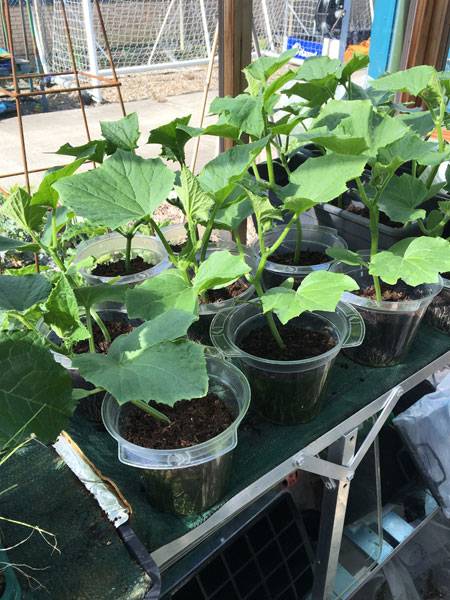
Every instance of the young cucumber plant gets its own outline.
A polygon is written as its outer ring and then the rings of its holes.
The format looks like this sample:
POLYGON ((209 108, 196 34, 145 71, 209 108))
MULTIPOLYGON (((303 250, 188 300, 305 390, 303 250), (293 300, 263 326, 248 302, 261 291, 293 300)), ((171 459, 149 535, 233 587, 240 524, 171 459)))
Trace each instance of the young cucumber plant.
MULTIPOLYGON (((203 397, 208 392, 208 380, 204 347, 185 338, 187 331, 196 318, 194 311, 171 309, 138 327, 129 334, 120 336, 113 341, 107 355, 81 355, 74 358, 73 363, 83 377, 95 386, 95 393, 101 389, 111 394, 121 405, 131 402, 158 420, 170 422, 165 414, 148 404, 152 401, 172 406, 178 401, 203 397)), ((85 391, 80 390, 80 395, 85 395, 85 391)))
POLYGON ((408 223, 425 217, 425 211, 417 207, 429 197, 429 191, 421 181, 406 173, 398 177, 395 173, 401 165, 413 159, 422 165, 444 160, 448 153, 437 152, 432 144, 423 140, 400 119, 379 113, 368 100, 330 101, 319 114, 307 136, 309 140, 317 141, 325 147, 331 161, 338 151, 350 156, 363 158, 370 168, 365 174, 365 181, 359 176, 355 178, 360 197, 369 212, 371 243, 368 262, 355 253, 339 249, 328 249, 329 255, 349 264, 366 265, 373 279, 377 302, 382 300, 380 277, 385 283, 395 284, 400 278, 413 287, 423 283, 432 283, 438 281, 438 273, 448 270, 449 243, 439 238, 422 238, 400 242, 387 252, 378 252, 380 210, 397 222, 408 223))

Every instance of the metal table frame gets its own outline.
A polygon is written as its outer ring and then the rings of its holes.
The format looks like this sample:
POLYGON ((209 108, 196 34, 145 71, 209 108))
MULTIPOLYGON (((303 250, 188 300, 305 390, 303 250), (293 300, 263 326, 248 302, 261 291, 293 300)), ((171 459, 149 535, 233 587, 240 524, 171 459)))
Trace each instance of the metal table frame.
POLYGON ((356 469, 368 451, 401 395, 407 392, 432 374, 450 363, 450 350, 388 391, 296 453, 255 481, 228 501, 203 523, 186 534, 153 552, 152 555, 162 572, 204 540, 240 511, 282 481, 292 472, 299 469, 320 475, 324 479, 325 485, 312 600, 326 600, 332 596, 341 545, 350 484, 356 469), (358 451, 355 453, 358 427, 370 418, 380 413, 358 451), (318 455, 328 449, 327 460, 321 459, 318 455))

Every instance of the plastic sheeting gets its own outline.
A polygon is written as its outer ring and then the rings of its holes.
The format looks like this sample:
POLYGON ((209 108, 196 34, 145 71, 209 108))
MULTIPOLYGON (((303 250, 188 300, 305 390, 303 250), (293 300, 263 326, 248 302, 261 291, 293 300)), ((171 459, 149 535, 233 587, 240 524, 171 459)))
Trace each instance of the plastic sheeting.
POLYGON ((431 491, 442 508, 446 517, 450 519, 450 375, 448 373, 440 383, 434 393, 426 395, 407 410, 396 417, 394 421, 417 463, 419 468, 431 491))

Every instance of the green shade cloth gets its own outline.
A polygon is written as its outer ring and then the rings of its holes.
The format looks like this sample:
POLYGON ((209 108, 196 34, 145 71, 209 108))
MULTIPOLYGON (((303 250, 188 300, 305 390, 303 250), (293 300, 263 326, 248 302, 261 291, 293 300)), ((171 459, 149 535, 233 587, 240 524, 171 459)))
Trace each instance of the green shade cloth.
MULTIPOLYGON (((30 539, 16 548, 8 551, 9 562, 44 570, 32 570, 26 567, 20 567, 38 580, 43 587, 39 589, 30 589, 26 580, 18 573, 24 600, 111 600, 142 600, 150 587, 149 579, 137 563, 132 559, 114 527, 103 514, 96 501, 52 449, 32 441, 28 447, 18 452, 1 468, 0 491, 17 484, 16 488, 0 496, 0 515, 40 527, 55 534, 60 553, 51 549, 37 532, 30 539)), ((11 547, 27 537, 31 530, 22 527, 1 522, 2 544, 7 547, 11 547)))
MULTIPOLYGON (((450 350, 450 337, 423 325, 410 352, 407 364, 380 369, 360 366, 341 356, 337 359, 332 372, 321 412, 311 423, 293 426, 280 426, 262 421, 258 416, 250 413, 239 430, 239 443, 235 452, 231 484, 225 502, 260 477, 384 393, 446 352, 450 350)), ((220 506, 215 507, 207 513, 194 517, 179 517, 159 512, 150 506, 141 483, 139 470, 120 464, 117 457, 117 444, 106 432, 78 418, 73 424, 71 434, 86 454, 100 470, 117 484, 133 508, 132 526, 148 550, 152 551, 183 535, 202 522, 220 506)))

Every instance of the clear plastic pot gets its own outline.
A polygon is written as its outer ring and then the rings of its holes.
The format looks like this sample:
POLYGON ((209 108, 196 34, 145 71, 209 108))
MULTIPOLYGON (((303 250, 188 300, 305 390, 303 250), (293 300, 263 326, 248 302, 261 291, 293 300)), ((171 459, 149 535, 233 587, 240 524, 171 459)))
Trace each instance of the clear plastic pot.
POLYGON ((335 313, 324 312, 304 313, 299 317, 290 321, 292 327, 303 328, 328 332, 334 338, 335 346, 326 353, 308 359, 292 361, 278 361, 261 358, 244 352, 239 346, 240 342, 251 332, 267 326, 265 317, 262 313, 259 303, 255 301, 217 314, 212 323, 210 335, 214 346, 227 357, 231 358, 247 376, 252 390, 252 406, 268 420, 285 425, 307 422, 314 418, 320 410, 320 400, 323 395, 328 375, 335 359, 341 349, 359 346, 364 338, 364 323, 357 311, 350 306, 340 302, 335 313))
POLYGON ((118 444, 118 457, 122 463, 142 470, 142 477, 151 503, 160 510, 181 515, 188 515, 202 513, 220 500, 226 491, 231 469, 233 451, 238 441, 237 430, 250 405, 250 388, 247 380, 241 371, 228 362, 216 357, 208 356, 207 363, 210 391, 216 393, 229 407, 236 417, 234 422, 223 432, 210 440, 187 448, 162 450, 145 448, 129 442, 121 436, 121 408, 114 398, 109 395, 105 397, 102 408, 102 416, 105 427, 118 444))
MULTIPOLYGON (((266 264, 263 275, 263 282, 265 289, 278 286, 289 277, 294 277, 294 286, 298 287, 303 279, 311 272, 317 270, 329 270, 332 264, 332 259, 320 264, 305 266, 294 266, 281 264, 270 260, 270 257, 266 264)), ((309 251, 318 252, 325 254, 328 247, 347 248, 347 244, 344 239, 340 237, 334 229, 317 225, 302 225, 302 235, 301 252, 309 251)), ((276 254, 290 254, 295 251, 296 243, 296 229, 290 231, 278 250, 276 254)), ((284 228, 274 228, 265 237, 266 244, 269 245, 273 244, 282 232, 284 228)), ((258 242, 254 242, 253 249, 255 253, 259 252, 259 247, 258 242)))
POLYGON ((433 300, 429 306, 425 318, 426 322, 441 331, 448 334, 450 333, 450 279, 443 278, 443 287, 441 291, 433 300))
MULTIPOLYGON (((442 281, 436 284, 425 284, 414 287, 409 286, 401 282, 397 284, 399 290, 404 290, 409 296, 409 300, 396 302, 386 301, 379 303, 371 299, 350 293, 345 293, 342 299, 353 306, 365 321, 366 335, 363 343, 358 350, 347 349, 345 353, 353 360, 358 363, 374 367, 383 367, 396 365, 403 361, 417 333, 420 324, 429 305, 442 289, 442 281)), ((341 263, 336 263, 332 270, 344 272, 353 278, 358 284, 361 289, 373 285, 373 280, 365 268, 345 265, 341 263)))
MULTIPOLYGON (((166 251, 158 238, 138 234, 133 238, 132 247, 132 257, 140 256, 155 266, 138 273, 116 277, 92 275, 91 270, 84 267, 80 267, 80 273, 89 285, 97 285, 111 282, 115 285, 135 285, 157 275, 169 267, 170 263, 166 251)), ((97 260, 111 255, 112 260, 124 258, 126 239, 118 233, 114 232, 82 242, 77 248, 75 263, 81 262, 91 257, 97 260)))

